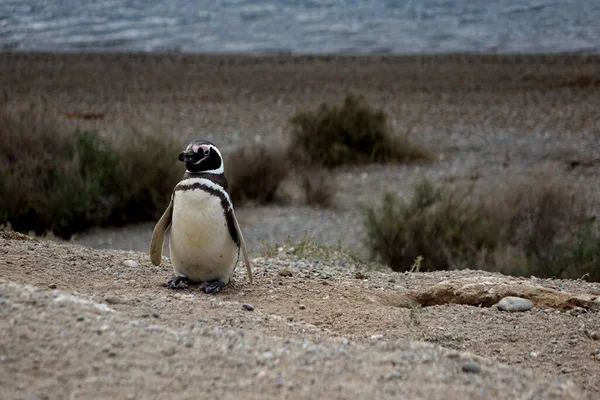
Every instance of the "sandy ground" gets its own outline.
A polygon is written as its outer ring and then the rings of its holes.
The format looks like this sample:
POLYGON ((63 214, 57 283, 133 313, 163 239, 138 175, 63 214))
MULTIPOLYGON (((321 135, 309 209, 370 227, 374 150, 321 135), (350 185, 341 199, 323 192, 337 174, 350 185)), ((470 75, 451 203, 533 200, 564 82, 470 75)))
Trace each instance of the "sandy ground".
MULTIPOLYGON (((218 296, 205 296, 197 286, 175 293, 161 286, 171 274, 168 260, 160 267, 151 266, 145 253, 99 250, 2 234, 0 241, 0 332, 4 340, 0 345, 0 398, 197 398, 200 394, 213 397, 282 398, 598 398, 600 369, 599 314, 593 307, 581 309, 540 302, 525 313, 504 313, 492 307, 456 303, 446 299, 436 306, 420 307, 405 299, 416 291, 429 291, 445 280, 473 279, 481 284, 502 277, 475 271, 424 273, 365 272, 367 279, 356 279, 355 267, 332 260, 299 258, 285 252, 255 261, 256 284, 248 285, 240 267, 234 283, 218 296), (291 277, 280 276, 280 269, 288 267, 291 277), (254 311, 243 310, 242 303, 253 304, 254 311)), ((299 204, 238 209, 237 214, 255 258, 262 242, 278 242, 307 233, 317 240, 363 252, 361 206, 379 200, 386 189, 408 197, 415 182, 424 177, 454 185, 474 185, 477 190, 499 190, 511 181, 522 177, 557 178, 579 192, 600 215, 600 56, 284 57, 10 54, 0 54, 0 101, 9 107, 42 106, 57 116, 67 129, 95 129, 112 138, 135 131, 159 131, 185 142, 195 136, 215 141, 225 152, 257 142, 286 142, 289 131, 288 120, 295 111, 327 101, 339 102, 349 92, 359 92, 388 112, 393 129, 437 153, 440 161, 427 165, 395 165, 340 168, 332 172, 336 186, 336 208, 320 211, 299 204), (91 111, 104 115, 99 121, 68 118, 69 113, 91 111)), ((74 242, 95 247, 147 250, 152 223, 120 230, 99 230, 73 238, 74 242)), ((567 295, 600 296, 598 283, 531 279, 510 279, 504 286, 514 287, 514 295, 525 282, 567 295)))
POLYGON ((318 260, 294 256, 289 249, 267 258, 254 259, 255 284, 248 283, 241 265, 233 281, 220 295, 205 295, 198 286, 175 292, 162 286, 172 273, 167 258, 161 267, 151 266, 147 254, 88 248, 32 239, 8 232, 0 232, 0 333, 4 339, 0 345, 0 396, 4 399, 104 398, 196 398, 204 396, 224 398, 368 398, 529 399, 596 399, 600 394, 597 377, 600 372, 600 300, 600 286, 581 281, 527 280, 474 271, 425 273, 359 272, 355 265, 343 265, 335 258, 318 260), (401 301, 410 293, 427 292, 449 281, 474 282, 503 282, 517 289, 525 284, 560 297, 585 296, 591 301, 589 309, 568 306, 561 311, 536 300, 531 311, 510 313, 490 307, 448 303, 427 307, 401 301), (244 303, 255 307, 251 312, 243 308, 244 303))

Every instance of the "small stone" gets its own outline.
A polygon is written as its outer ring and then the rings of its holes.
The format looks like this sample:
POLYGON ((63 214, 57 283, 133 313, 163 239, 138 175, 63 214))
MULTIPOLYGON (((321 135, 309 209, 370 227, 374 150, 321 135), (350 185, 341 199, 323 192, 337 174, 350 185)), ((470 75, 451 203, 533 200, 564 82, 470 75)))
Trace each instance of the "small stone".
POLYGON ((287 321, 292 322, 294 321, 294 317, 292 316, 288 316, 286 319, 287 321))
POLYGON ((530 300, 517 297, 508 296, 501 299, 497 305, 498 309, 502 311, 515 312, 521 312, 530 310, 533 306, 533 304, 530 300))
POLYGON ((302 304, 300 304, 299 307, 299 309, 303 310, 306 309, 306 305, 302 304))
POLYGON ((367 279, 367 275, 360 271, 357 271, 354 276, 356 280, 357 279, 367 279))
POLYGON ((600 334, 596 331, 589 331, 588 334, 589 338, 593 340, 600 340, 600 334))
POLYGON ((119 304, 123 302, 122 299, 117 296, 114 296, 108 295, 104 297, 104 301, 107 303, 112 304, 119 304))
POLYGON ((242 303, 242 307, 246 310, 248 311, 252 311, 254 310, 254 306, 248 303, 244 303, 243 305, 242 303))
POLYGON ((76 317, 76 321, 82 321, 86 318, 83 317, 85 316, 79 315, 77 316, 76 317))
POLYGON ((53 289, 51 290, 57 289, 57 285, 53 283, 48 285, 49 289, 53 289))
POLYGON ((540 355, 539 354, 538 352, 531 352, 529 353, 530 357, 535 358, 536 358, 540 355))
POLYGON ((137 268, 139 264, 133 260, 129 259, 122 262, 123 265, 130 268, 137 268))
POLYGON ((160 318, 160 314, 157 312, 152 312, 152 316, 155 318, 160 318))
POLYGON ((579 307, 575 307, 569 311, 569 314, 573 316, 578 316, 587 313, 587 311, 585 308, 579 307))
POLYGON ((185 342, 184 346, 188 348, 192 348, 194 346, 194 342, 191 340, 185 342))
POLYGON ((462 371, 468 373, 473 373, 475 374, 480 372, 481 370, 480 366, 476 362, 472 361, 469 361, 462 365, 462 371))
POLYGON ((285 267, 280 269, 279 268, 278 273, 279 275, 285 277, 292 277, 293 275, 292 271, 289 268, 285 267))
POLYGON ((371 335, 370 338, 372 340, 380 340, 384 338, 384 335, 382 334, 373 334, 375 335, 371 335))
POLYGON ((600 354, 596 354, 595 357, 596 361, 600 361, 600 354))

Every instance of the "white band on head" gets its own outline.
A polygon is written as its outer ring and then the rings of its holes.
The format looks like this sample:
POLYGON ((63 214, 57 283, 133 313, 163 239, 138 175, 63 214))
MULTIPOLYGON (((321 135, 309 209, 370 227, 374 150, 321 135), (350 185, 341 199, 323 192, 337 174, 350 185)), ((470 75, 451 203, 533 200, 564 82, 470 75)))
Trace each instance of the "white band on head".
POLYGON ((221 164, 219 168, 211 170, 203 171, 201 172, 205 173, 218 174, 223 174, 224 172, 224 161, 222 156, 219 150, 216 146, 212 145, 206 145, 210 148, 215 150, 221 160, 221 164))

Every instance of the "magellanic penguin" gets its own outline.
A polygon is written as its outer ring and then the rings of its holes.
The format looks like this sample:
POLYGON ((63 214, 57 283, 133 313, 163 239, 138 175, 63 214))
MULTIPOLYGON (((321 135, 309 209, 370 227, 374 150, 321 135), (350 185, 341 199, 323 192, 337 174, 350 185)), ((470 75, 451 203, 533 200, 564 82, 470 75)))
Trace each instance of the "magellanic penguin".
POLYGON ((249 280, 252 284, 252 272, 246 249, 245 242, 234 212, 233 206, 227 191, 227 182, 224 172, 223 159, 221 153, 213 143, 203 140, 195 140, 189 144, 185 150, 179 154, 179 160, 185 163, 186 171, 181 181, 175 186, 168 207, 154 228, 150 246, 151 261, 155 265, 160 266, 165 233, 169 230, 169 240, 170 258, 176 275, 168 283, 168 288, 177 289, 186 287, 187 282, 207 283, 203 290, 207 293, 217 293, 229 282, 238 261, 240 249, 242 250, 249 280))

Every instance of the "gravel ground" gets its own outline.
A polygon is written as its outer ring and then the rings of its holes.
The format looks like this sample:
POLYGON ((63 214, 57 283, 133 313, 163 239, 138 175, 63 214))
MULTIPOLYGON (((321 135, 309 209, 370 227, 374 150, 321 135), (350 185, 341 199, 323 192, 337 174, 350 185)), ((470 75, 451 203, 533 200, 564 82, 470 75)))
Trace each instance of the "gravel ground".
POLYGON ((40 398, 197 398, 199 392, 213 397, 236 398, 242 393, 248 398, 427 398, 470 399, 502 398, 537 399, 593 399, 600 394, 597 377, 600 372, 599 312, 585 309, 557 310, 535 302, 530 312, 509 313, 493 308, 448 303, 429 307, 399 305, 391 300, 407 293, 433 288, 450 280, 501 281, 516 287, 524 283, 598 299, 600 286, 581 281, 523 280, 477 271, 422 273, 397 273, 360 270, 335 254, 317 261, 309 254, 298 256, 288 248, 271 257, 253 259, 255 284, 248 284, 243 267, 238 268, 233 282, 220 295, 206 295, 197 287, 175 292, 162 286, 172 273, 167 258, 161 267, 151 265, 145 253, 100 250, 39 240, 0 230, 0 334, 7 339, 0 347, 0 397, 5 399, 40 398))

